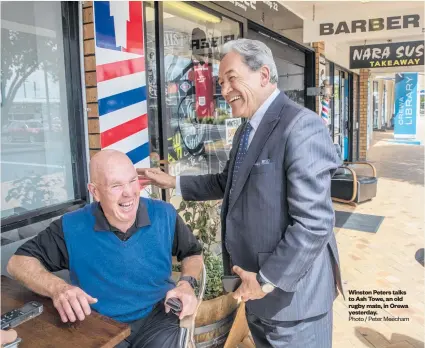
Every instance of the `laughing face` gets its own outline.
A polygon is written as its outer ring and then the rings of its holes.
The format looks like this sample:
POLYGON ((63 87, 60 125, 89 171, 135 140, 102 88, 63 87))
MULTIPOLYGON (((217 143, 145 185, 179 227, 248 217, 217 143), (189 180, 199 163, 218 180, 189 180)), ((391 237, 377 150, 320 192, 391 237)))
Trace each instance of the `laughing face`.
POLYGON ((232 108, 232 114, 236 117, 240 117, 251 118, 255 112, 267 98, 270 76, 269 68, 265 65, 256 71, 252 71, 246 64, 241 56, 237 53, 232 51, 225 55, 220 63, 219 72, 219 82, 221 86, 223 96, 232 108))
POLYGON ((97 174, 97 182, 93 183, 91 191, 96 201, 100 202, 101 206, 106 217, 110 224, 124 232, 133 224, 136 218, 140 194, 140 186, 135 168, 127 156, 123 155, 118 155, 108 158, 102 165, 102 172, 97 174))

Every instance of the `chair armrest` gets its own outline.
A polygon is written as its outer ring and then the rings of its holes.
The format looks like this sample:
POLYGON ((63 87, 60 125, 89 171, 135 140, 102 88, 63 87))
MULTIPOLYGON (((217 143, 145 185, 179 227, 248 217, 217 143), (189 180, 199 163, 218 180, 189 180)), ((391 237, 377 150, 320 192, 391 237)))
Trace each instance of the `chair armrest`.
POLYGON ((335 201, 339 202, 343 202, 345 203, 354 201, 355 198, 357 194, 357 176, 355 171, 351 168, 347 166, 345 166, 344 169, 349 170, 353 178, 353 193, 351 199, 347 201, 345 200, 333 197, 331 198, 335 201))
POLYGON ((193 333, 195 323, 196 315, 200 305, 201 305, 205 293, 206 283, 206 278, 207 280, 205 264, 203 262, 202 266, 202 270, 201 272, 199 292, 197 297, 198 301, 196 309, 193 315, 186 317, 181 320, 180 321, 180 327, 182 328, 186 328, 192 330, 192 335, 193 333))
POLYGON ((366 165, 370 167, 371 167, 373 173, 373 177, 375 177, 376 179, 377 174, 375 166, 374 167, 371 163, 367 162, 344 162, 344 164, 351 165, 366 165))

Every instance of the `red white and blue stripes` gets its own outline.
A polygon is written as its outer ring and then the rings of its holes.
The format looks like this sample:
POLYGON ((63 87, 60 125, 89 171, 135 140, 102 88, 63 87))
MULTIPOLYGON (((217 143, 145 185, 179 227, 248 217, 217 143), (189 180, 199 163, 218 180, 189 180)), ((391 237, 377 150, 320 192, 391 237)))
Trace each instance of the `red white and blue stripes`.
POLYGON ((146 94, 146 83, 143 36, 143 7, 141 1, 94 1, 94 17, 95 25, 97 86, 100 132, 102 149, 115 149, 126 153, 137 167, 150 167, 148 125, 146 94))
POLYGON ((321 103, 322 107, 321 112, 321 117, 324 123, 327 125, 329 124, 329 116, 330 102, 329 98, 322 97, 322 101, 321 103))

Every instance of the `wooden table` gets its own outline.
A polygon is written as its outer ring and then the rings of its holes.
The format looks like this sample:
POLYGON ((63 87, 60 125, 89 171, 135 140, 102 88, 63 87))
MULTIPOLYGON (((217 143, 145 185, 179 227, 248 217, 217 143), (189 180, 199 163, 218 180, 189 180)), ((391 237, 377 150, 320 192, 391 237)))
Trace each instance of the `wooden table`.
POLYGON ((72 323, 62 323, 61 319, 50 298, 42 297, 21 286, 18 282, 1 275, 1 315, 13 309, 22 307, 26 303, 30 301, 37 301, 43 304, 44 310, 42 314, 22 324, 15 328, 22 341, 19 348, 102 348, 108 348, 113 347, 130 335, 130 327, 94 312, 87 316, 84 321, 72 323))

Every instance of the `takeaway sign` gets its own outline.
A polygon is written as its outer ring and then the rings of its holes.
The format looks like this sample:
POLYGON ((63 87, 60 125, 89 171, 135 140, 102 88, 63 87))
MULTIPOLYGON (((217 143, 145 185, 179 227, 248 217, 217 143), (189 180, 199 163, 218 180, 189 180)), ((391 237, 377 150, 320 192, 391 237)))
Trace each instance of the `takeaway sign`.
POLYGON ((356 46, 350 46, 350 69, 393 67, 400 67, 424 65, 424 41, 412 41, 408 42, 391 43, 356 46))

